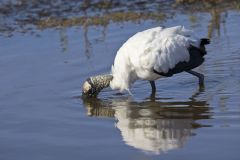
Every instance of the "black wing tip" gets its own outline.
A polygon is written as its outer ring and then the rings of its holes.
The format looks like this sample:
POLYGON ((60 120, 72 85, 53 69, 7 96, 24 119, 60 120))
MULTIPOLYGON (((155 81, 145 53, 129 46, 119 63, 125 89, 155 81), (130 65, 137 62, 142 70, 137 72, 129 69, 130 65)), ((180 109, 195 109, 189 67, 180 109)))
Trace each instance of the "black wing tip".
POLYGON ((202 38, 201 41, 201 45, 205 45, 210 44, 210 39, 206 38, 202 38))

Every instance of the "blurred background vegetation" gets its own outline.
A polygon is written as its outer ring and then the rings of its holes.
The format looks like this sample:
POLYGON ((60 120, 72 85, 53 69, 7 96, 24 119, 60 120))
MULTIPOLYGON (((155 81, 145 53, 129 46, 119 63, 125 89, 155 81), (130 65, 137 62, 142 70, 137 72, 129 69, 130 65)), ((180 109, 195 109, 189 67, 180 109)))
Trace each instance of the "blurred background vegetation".
POLYGON ((2 0, 0 3, 0 35, 5 36, 10 36, 15 32, 22 32, 20 33, 33 32, 37 29, 41 30, 48 28, 64 28, 74 26, 83 26, 86 31, 88 26, 106 26, 110 23, 121 23, 130 21, 134 23, 140 23, 145 20, 160 21, 170 18, 179 13, 189 14, 190 20, 194 22, 195 18, 191 13, 201 12, 205 12, 211 15, 211 20, 209 26, 209 37, 211 36, 212 30, 219 28, 219 24, 225 19, 221 16, 226 16, 228 10, 240 10, 240 0, 160 0, 130 0, 132 1, 124 0, 81 0, 83 1, 75 0, 2 0))

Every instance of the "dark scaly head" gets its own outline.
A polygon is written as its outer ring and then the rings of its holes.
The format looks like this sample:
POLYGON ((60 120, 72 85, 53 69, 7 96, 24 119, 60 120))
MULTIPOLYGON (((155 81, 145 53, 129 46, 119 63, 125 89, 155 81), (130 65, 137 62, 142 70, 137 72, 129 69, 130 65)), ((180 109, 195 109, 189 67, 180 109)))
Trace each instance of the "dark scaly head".
POLYGON ((97 97, 97 96, 102 89, 109 87, 110 83, 110 82, 113 78, 113 76, 109 74, 105 74, 107 75, 101 75, 90 77, 83 83, 82 90, 82 94, 85 98, 90 97, 97 97))

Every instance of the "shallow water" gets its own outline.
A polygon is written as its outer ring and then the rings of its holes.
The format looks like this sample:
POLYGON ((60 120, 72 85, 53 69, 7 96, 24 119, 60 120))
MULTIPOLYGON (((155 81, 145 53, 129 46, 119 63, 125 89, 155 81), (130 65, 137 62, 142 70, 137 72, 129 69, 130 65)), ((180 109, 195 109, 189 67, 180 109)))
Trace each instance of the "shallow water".
POLYGON ((228 10, 220 15, 220 22, 215 24, 213 16, 205 12, 200 12, 192 14, 180 13, 161 21, 144 20, 139 23, 129 22, 111 23, 106 26, 99 26, 51 28, 41 30, 37 29, 25 33, 13 32, 10 37, 0 36, 0 89, 0 159, 4 160, 23 159, 99 159, 179 159, 180 155, 182 159, 223 159, 237 160, 240 156, 239 150, 240 144, 240 56, 239 37, 240 15, 238 11, 228 10), (157 81, 157 95, 155 99, 149 98, 150 92, 150 86, 147 82, 139 81, 132 88, 133 97, 127 93, 121 94, 106 88, 97 99, 81 99, 81 86, 85 79, 90 76, 109 72, 117 50, 126 39, 138 31, 157 26, 172 26, 180 24, 194 30, 198 35, 211 37, 211 45, 207 46, 208 53, 204 64, 197 69, 205 75, 205 88, 198 88, 197 79, 186 73, 182 73, 175 76, 157 81))

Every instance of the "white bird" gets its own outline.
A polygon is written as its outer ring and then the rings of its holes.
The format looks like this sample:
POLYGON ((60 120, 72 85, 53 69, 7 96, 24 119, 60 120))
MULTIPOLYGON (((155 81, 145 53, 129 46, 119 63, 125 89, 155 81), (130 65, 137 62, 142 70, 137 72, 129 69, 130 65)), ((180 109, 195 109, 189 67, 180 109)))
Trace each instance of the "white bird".
POLYGON ((147 80, 150 82, 152 89, 152 94, 156 93, 155 80, 164 77, 170 77, 181 72, 187 72, 199 78, 199 84, 203 86, 204 80, 204 75, 191 70, 201 65, 204 61, 204 55, 206 54, 205 45, 210 43, 210 40, 206 38, 195 38, 192 31, 184 28, 183 26, 174 26, 176 27, 165 28, 159 27, 153 28, 139 32, 134 35, 127 40, 118 51, 115 58, 114 63, 112 66, 112 74, 100 75, 88 78, 84 83, 82 89, 83 95, 87 97, 95 97, 102 89, 110 86, 113 89, 122 91, 126 90, 130 92, 129 89, 136 80, 147 80))

